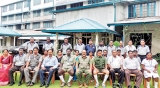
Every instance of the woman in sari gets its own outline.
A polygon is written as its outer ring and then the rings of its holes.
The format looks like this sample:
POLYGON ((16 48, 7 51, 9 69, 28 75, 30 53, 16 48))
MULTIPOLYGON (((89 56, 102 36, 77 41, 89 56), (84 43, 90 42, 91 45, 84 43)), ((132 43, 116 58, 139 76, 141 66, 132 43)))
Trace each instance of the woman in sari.
POLYGON ((3 54, 0 58, 0 86, 3 86, 8 84, 9 82, 9 76, 8 72, 12 65, 13 60, 13 56, 10 55, 7 49, 5 49, 4 51, 3 49, 3 54))

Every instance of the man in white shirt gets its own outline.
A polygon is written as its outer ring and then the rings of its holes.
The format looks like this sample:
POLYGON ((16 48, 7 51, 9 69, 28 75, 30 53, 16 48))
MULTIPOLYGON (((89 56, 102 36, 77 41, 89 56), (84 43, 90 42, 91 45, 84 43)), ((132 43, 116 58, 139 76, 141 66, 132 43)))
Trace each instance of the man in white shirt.
POLYGON ((141 70, 140 65, 138 61, 138 60, 133 57, 133 51, 129 50, 131 51, 128 51, 128 56, 125 60, 124 58, 123 67, 123 68, 125 71, 125 75, 127 83, 128 88, 132 88, 132 86, 130 84, 130 74, 135 74, 136 76, 136 86, 135 84, 134 88, 140 88, 141 83, 142 81, 143 75, 141 71, 139 70, 141 70))
POLYGON ((52 42, 51 44, 50 37, 47 37, 46 40, 46 42, 43 46, 43 51, 48 50, 52 49, 50 50, 54 51, 54 47, 52 42))
POLYGON ((110 73, 112 80, 113 84, 113 88, 117 88, 115 87, 119 86, 119 88, 122 88, 122 85, 124 81, 124 77, 125 73, 124 72, 122 63, 123 63, 120 57, 118 56, 117 55, 117 51, 115 50, 112 51, 112 56, 110 56, 108 60, 108 64, 110 69, 110 73), (118 83, 116 86, 115 81, 115 77, 116 77, 115 73, 118 73, 119 75, 118 83))
POLYGON ((77 49, 79 51, 79 55, 82 55, 82 51, 85 50, 85 46, 82 42, 82 38, 80 38, 79 37, 78 42, 74 47, 75 52, 77 49))
POLYGON ((112 55, 112 50, 116 50, 116 46, 113 45, 113 40, 110 40, 108 47, 107 45, 107 50, 108 52, 107 57, 113 56, 112 55))
POLYGON ((128 54, 128 51, 132 50, 130 51, 136 50, 136 48, 133 44, 132 46, 132 40, 130 40, 129 39, 128 44, 129 45, 125 46, 125 53, 127 58, 128 54))
POLYGON ((105 46, 103 41, 101 40, 99 43, 99 44, 96 49, 98 50, 102 50, 103 53, 103 50, 106 50, 106 46, 105 46))

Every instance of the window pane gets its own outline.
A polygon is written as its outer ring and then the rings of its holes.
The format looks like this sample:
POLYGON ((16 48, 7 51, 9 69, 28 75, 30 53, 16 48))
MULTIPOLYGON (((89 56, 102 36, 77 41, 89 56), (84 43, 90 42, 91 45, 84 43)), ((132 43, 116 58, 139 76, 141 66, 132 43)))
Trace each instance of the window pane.
POLYGON ((33 17, 39 17, 41 14, 41 10, 36 10, 38 11, 33 11, 33 17))
POLYGON ((134 5, 129 5, 129 17, 134 17, 134 5))
POLYGON ((45 3, 53 2, 53 0, 44 0, 44 4, 45 3))
POLYGON ((2 22, 7 21, 7 16, 2 16, 2 21, 4 21, 2 22))
POLYGON ((88 4, 93 4, 97 3, 104 2, 104 0, 88 0, 88 4))
POLYGON ((10 15, 8 18, 8 20, 14 20, 14 15, 10 15))
POLYGON ((5 7, 2 7, 2 12, 7 12, 7 6, 3 6, 5 7))
POLYGON ((62 10, 67 8, 67 6, 65 5, 61 6, 57 6, 56 9, 57 10, 62 10))
POLYGON ((54 9, 52 8, 46 8, 48 9, 44 9, 44 16, 51 15, 52 13, 50 12, 54 9))
POLYGON ((13 29, 13 25, 9 25, 11 26, 8 26, 9 29, 13 29))
POLYGON ((22 7, 22 2, 20 2, 16 4, 16 9, 21 9, 22 7))
POLYGON ((24 8, 27 7, 29 7, 29 1, 27 0, 25 1, 24 2, 24 8))
POLYGON ((81 2, 77 3, 71 4, 71 8, 73 8, 83 6, 83 2, 81 2))
POLYGON ((14 4, 10 4, 12 5, 9 5, 9 11, 15 10, 14 9, 14 4))
POLYGON ((16 14, 16 20, 17 20, 21 19, 22 15, 23 14, 16 14))
POLYGON ((43 22, 43 27, 46 28, 52 28, 53 26, 53 21, 45 21, 47 22, 43 22))
POLYGON ((33 3, 34 7, 36 5, 40 5, 41 4, 41 0, 34 0, 33 3))
POLYGON ((148 4, 149 6, 149 16, 155 16, 155 8, 154 4, 156 3, 150 3, 148 4))
POLYGON ((33 23, 33 29, 40 28, 40 22, 36 23, 33 23))
POLYGON ((142 17, 146 17, 147 15, 147 4, 142 4, 142 17))
POLYGON ((30 13, 28 12, 24 13, 23 14, 23 18, 30 18, 30 13))
POLYGON ((135 17, 140 17, 140 5, 135 5, 136 13, 135 12, 135 17))

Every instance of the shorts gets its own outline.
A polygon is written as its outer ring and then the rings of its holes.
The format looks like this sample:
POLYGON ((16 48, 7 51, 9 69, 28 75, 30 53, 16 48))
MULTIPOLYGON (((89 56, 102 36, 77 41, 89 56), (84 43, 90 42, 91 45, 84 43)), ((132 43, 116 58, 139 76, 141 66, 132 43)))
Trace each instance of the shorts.
POLYGON ((71 70, 73 70, 73 68, 62 68, 62 71, 63 69, 66 73, 67 72, 71 70))

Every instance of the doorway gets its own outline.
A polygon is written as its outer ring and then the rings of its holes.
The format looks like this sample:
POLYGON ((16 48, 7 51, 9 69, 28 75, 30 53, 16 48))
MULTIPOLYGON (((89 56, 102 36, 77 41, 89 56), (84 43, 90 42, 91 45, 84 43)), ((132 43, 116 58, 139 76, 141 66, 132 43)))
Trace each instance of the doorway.
POLYGON ((145 40, 147 46, 148 45, 151 51, 152 38, 152 33, 132 33, 130 34, 130 38, 133 42, 133 46, 134 44, 137 48, 138 45, 140 45, 140 40, 143 39, 145 40))
POLYGON ((83 44, 85 44, 85 45, 89 43, 89 41, 91 38, 91 33, 84 33, 82 34, 82 38, 83 42, 82 40, 83 44))

